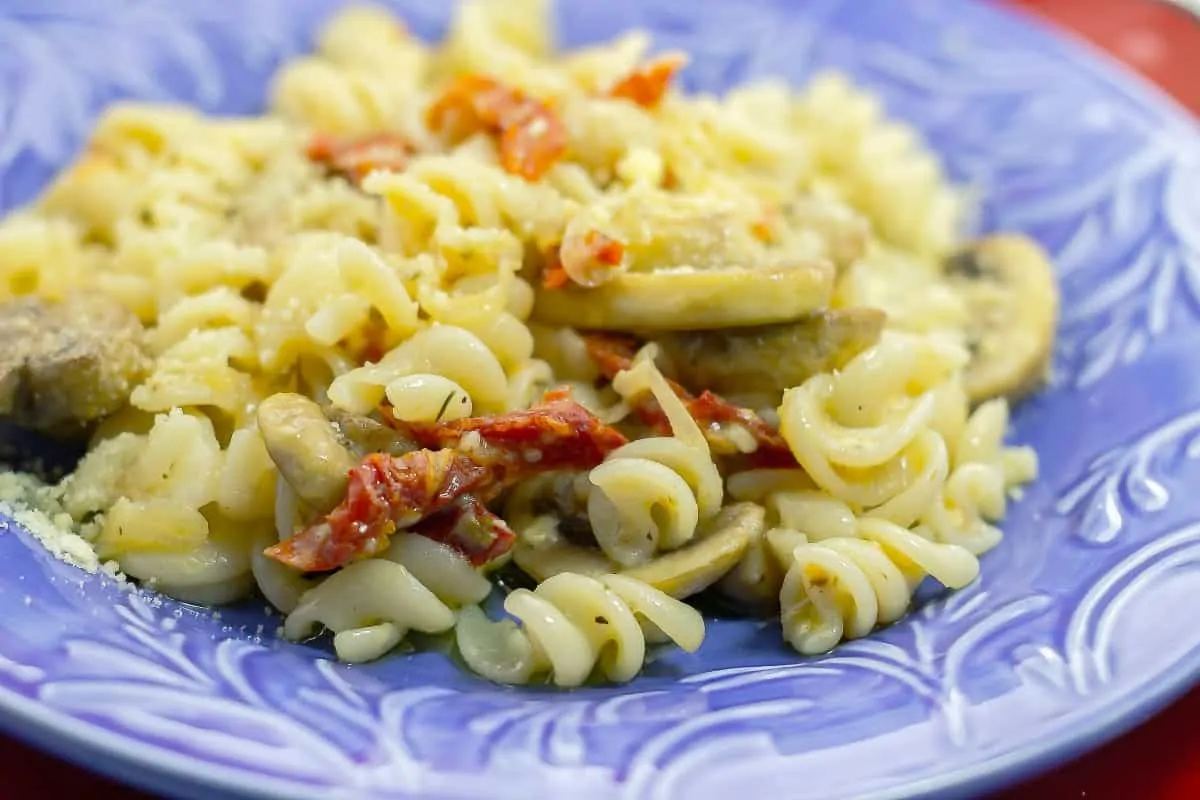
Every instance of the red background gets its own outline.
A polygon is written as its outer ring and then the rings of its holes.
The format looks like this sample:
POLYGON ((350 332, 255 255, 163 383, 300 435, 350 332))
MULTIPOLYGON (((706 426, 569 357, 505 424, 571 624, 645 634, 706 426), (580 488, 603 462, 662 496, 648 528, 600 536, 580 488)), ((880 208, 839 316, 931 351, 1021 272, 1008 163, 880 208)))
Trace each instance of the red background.
MULTIPOLYGON (((1196 691, 1131 733, 1086 756, 1036 780, 1000 794, 993 800, 1058 800, 1062 798, 1087 798, 1091 800, 1192 800, 1200 796, 1200 690, 1196 691)), ((1153 0, 1007 0, 1014 5, 1023 6, 1085 36, 1153 80, 1196 113, 1200 115, 1200 24, 1164 3, 1153 0)), ((89 796, 94 800, 114 800, 119 797, 134 800, 142 796, 0 736, 0 772, 7 787, 0 794, 13 797, 43 793, 47 796, 89 796)))

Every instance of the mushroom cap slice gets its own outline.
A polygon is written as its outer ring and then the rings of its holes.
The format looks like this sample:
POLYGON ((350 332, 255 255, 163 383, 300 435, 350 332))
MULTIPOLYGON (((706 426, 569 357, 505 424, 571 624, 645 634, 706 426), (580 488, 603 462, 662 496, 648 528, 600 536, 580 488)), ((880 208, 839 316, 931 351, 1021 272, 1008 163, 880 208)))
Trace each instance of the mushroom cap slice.
POLYGON ((695 539, 685 547, 659 556, 645 564, 622 570, 620 574, 640 580, 677 599, 683 599, 702 591, 715 583, 732 570, 744 556, 753 540, 762 533, 765 522, 765 512, 762 506, 752 503, 738 503, 725 508, 705 526, 707 530, 699 530, 695 539))
POLYGON ((514 561, 524 571, 539 582, 563 572, 596 575, 615 573, 637 579, 677 599, 684 599, 714 584, 737 565, 755 539, 761 537, 765 521, 765 511, 761 506, 749 502, 730 505, 701 526, 693 540, 680 549, 659 555, 644 565, 622 569, 598 550, 571 543, 560 537, 547 538, 537 545, 524 542, 514 551, 514 561))
POLYGON ((1043 382, 1047 374, 1054 344, 1059 310, 1059 293, 1052 264, 1044 250, 1029 238, 1018 235, 995 235, 972 243, 945 262, 946 282, 963 297, 969 312, 968 342, 973 356, 963 379, 973 405, 1001 395, 1015 402, 1026 396, 1043 382))
POLYGON ((794 321, 770 325, 712 330, 669 332, 655 339, 674 366, 677 378, 686 386, 709 389, 721 393, 778 393, 802 383, 812 375, 837 369, 879 340, 887 317, 882 310, 870 308, 850 308, 812 312, 794 321))
POLYGON ((572 573, 595 576, 618 571, 620 567, 599 550, 579 545, 557 536, 547 537, 535 544, 524 540, 520 541, 513 551, 513 561, 520 569, 539 583, 557 574, 572 573))
POLYGON ((134 314, 113 299, 95 292, 75 291, 58 301, 31 296, 18 298, 0 306, 0 417, 8 418, 18 426, 65 437, 85 432, 87 427, 125 406, 133 389, 147 375, 151 362, 145 347, 143 327, 134 314))
POLYGON ((786 267, 697 270, 686 268, 621 274, 601 285, 590 289, 576 286, 537 290, 532 318, 544 324, 603 330, 640 331, 670 331, 749 326, 789 321, 828 306, 832 293, 835 269, 829 262, 817 261, 786 267))

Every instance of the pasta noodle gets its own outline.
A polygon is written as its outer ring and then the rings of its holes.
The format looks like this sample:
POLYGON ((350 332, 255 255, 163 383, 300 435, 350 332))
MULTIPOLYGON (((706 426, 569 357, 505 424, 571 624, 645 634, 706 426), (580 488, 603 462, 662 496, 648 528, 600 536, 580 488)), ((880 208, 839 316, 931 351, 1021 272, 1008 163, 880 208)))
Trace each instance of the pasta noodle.
POLYGON ((598 664, 606 678, 618 682, 630 681, 642 668, 647 640, 665 637, 690 653, 699 648, 704 634, 703 621, 698 612, 639 581, 619 575, 606 575, 596 578, 564 572, 541 583, 535 591, 517 589, 506 597, 505 610, 522 624, 520 628, 510 620, 492 624, 477 610, 466 610, 457 630, 458 645, 469 667, 490 679, 503 683, 525 683, 547 671, 559 687, 581 686, 598 664))
POLYGON ((452 607, 467 603, 478 603, 490 590, 490 583, 447 547, 415 535, 404 535, 394 544, 385 557, 356 563, 334 574, 303 594, 285 621, 284 635, 292 639, 301 639, 311 634, 318 623, 334 633, 334 647, 340 659, 353 662, 374 660, 401 642, 410 629, 432 634, 451 630, 456 620, 452 607))
MULTIPOLYGON (((831 538, 817 542, 797 544, 784 559, 788 569, 779 592, 785 638, 801 653, 816 654, 829 650, 841 640, 864 637, 879 624, 892 623, 907 610, 914 588, 928 575, 949 588, 961 588, 975 579, 979 570, 978 561, 968 551, 955 545, 931 542, 914 532, 881 520, 861 520, 855 537, 831 538)), ((785 549, 798 540, 793 539, 784 543, 785 549)))
POLYGON ((654 52, 643 30, 574 52, 555 52, 547 0, 464 0, 440 46, 421 41, 382 7, 346 7, 317 35, 314 52, 279 67, 263 115, 216 119, 180 106, 121 102, 104 113, 86 147, 35 202, 0 222, 0 328, 19 350, 20 370, 0 376, 0 416, 61 434, 25 396, 109 398, 111 385, 129 387, 100 411, 67 420, 91 439, 77 470, 48 490, 83 538, 132 577, 187 602, 227 604, 257 591, 280 613, 292 641, 329 631, 339 659, 371 661, 417 632, 451 633, 471 671, 498 683, 630 681, 644 666, 647 644, 669 639, 690 653, 703 640, 703 619, 684 599, 715 592, 745 611, 780 616, 786 641, 810 655, 899 619, 924 577, 955 589, 973 580, 1011 501, 1038 472, 1034 451, 1007 445, 1009 401, 1037 383, 1028 366, 975 389, 969 373, 1012 333, 1020 343, 1052 327, 1043 320, 981 311, 976 296, 1025 308, 1020 271, 1050 266, 983 261, 988 240, 960 243, 969 201, 911 126, 885 117, 879 100, 840 75, 822 74, 799 91, 771 79, 733 88, 722 97, 685 94, 674 86, 687 54, 654 52), (511 619, 491 622, 480 609, 501 569, 541 581, 503 599, 511 619), (55 304, 82 296, 121 328, 66 319, 52 336, 55 304), (114 335, 138 353, 141 365, 116 375, 98 354, 114 335))
POLYGON ((919 480, 936 478, 940 465, 911 474, 911 462, 928 464, 933 459, 946 460, 944 443, 920 434, 930 426, 936 406, 935 390, 941 382, 952 380, 967 358, 960 348, 931 339, 896 333, 887 333, 877 346, 857 357, 839 374, 819 374, 786 393, 780 411, 780 430, 799 463, 820 489, 847 500, 858 509, 872 509, 901 498, 905 491, 920 490, 919 480))
POLYGON ((508 392, 508 380, 503 367, 492 350, 470 331, 459 327, 438 325, 421 331, 387 354, 379 363, 358 368, 334 380, 329 389, 330 401, 349 411, 360 413, 374 409, 386 396, 400 418, 407 420, 426 421, 467 417, 475 410, 482 412, 503 410, 508 392))
POLYGON ((611 453, 606 462, 592 469, 588 478, 594 488, 589 495, 588 513, 599 548, 623 567, 645 563, 656 551, 677 549, 692 539, 699 523, 718 513, 722 500, 722 482, 702 433, 649 359, 644 361, 620 377, 625 379, 614 387, 628 398, 648 389, 662 406, 675 432, 672 437, 654 437, 637 440, 611 453))

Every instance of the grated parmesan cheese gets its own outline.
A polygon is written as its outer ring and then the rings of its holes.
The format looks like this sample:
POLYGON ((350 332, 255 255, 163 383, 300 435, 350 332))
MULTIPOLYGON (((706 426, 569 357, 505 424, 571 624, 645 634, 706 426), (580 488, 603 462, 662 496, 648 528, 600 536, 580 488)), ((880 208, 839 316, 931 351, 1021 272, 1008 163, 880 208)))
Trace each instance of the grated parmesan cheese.
MULTIPOLYGON (((102 571, 120 582, 125 582, 115 562, 101 562, 92 545, 84 536, 90 526, 76 527, 72 518, 62 507, 61 494, 57 487, 44 484, 34 475, 20 472, 0 471, 0 514, 8 516, 28 531, 55 558, 93 574, 102 571)), ((0 526, 0 532, 7 532, 7 526, 0 526)))

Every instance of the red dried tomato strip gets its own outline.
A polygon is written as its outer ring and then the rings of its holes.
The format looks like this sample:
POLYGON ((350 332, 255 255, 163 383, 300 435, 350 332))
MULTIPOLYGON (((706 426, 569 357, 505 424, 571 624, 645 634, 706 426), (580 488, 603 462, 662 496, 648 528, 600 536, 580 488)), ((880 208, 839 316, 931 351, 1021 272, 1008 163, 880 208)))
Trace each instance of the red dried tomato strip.
POLYGON ((464 493, 479 494, 494 490, 495 478, 493 471, 468 456, 452 450, 437 451, 419 450, 399 456, 377 453, 368 455, 350 472, 347 496, 326 518, 265 551, 266 556, 303 571, 318 572, 333 570, 358 559, 372 556, 386 549, 388 538, 400 527, 407 526, 450 506, 464 493))
POLYGON ((457 78, 427 111, 427 122, 432 130, 443 133, 458 141, 477 131, 487 131, 498 138, 501 165, 506 171, 533 181, 544 175, 566 152, 567 136, 565 125, 549 107, 518 89, 507 86, 488 76, 472 74, 457 78))
POLYGON ((487 509, 483 502, 473 495, 462 495, 451 508, 437 513, 423 520, 410 530, 415 533, 447 545, 467 558, 474 567, 482 566, 508 553, 515 544, 516 534, 502 518, 487 509))
MULTIPOLYGON (((426 448, 399 456, 377 453, 366 456, 350 473, 346 498, 322 520, 265 551, 267 556, 306 572, 328 571, 383 551, 391 534, 458 506, 483 528, 491 527, 499 538, 504 534, 463 497, 471 496, 482 505, 518 479, 545 471, 561 469, 590 469, 627 441, 622 434, 601 422, 583 407, 555 391, 544 405, 524 411, 492 417, 469 418, 447 423, 404 423, 385 414, 385 419, 426 448), (470 449, 463 447, 468 432, 478 436, 470 449)), ((449 527, 462 547, 468 547, 464 518, 449 527)), ((492 552, 503 543, 494 541, 487 546, 471 545, 472 558, 492 552)), ((430 529, 444 531, 445 520, 437 520, 430 529)))
POLYGON ((629 100, 643 107, 650 108, 656 107, 660 103, 676 73, 687 63, 687 57, 681 54, 672 53, 648 61, 634 69, 626 76, 615 83, 607 92, 610 97, 629 100))
POLYGON ((471 417, 445 422, 422 423, 399 421, 387 413, 384 420, 422 446, 430 449, 459 447, 466 433, 477 433, 482 446, 476 457, 493 467, 504 470, 504 480, 509 481, 547 470, 586 469, 601 463, 606 455, 629 441, 619 431, 603 423, 593 414, 575 401, 563 398, 559 392, 551 392, 543 403, 530 409, 489 417, 471 417))
POLYGON ((739 425, 749 432, 758 445, 756 450, 747 456, 747 465, 758 468, 792 468, 798 466, 795 457, 781 434, 753 411, 729 402, 713 392, 705 390, 700 396, 685 404, 689 412, 704 431, 718 431, 724 426, 735 424, 739 425))
POLYGON ((407 165, 413 148, 396 133, 381 132, 355 138, 344 138, 321 134, 314 136, 305 152, 311 161, 324 165, 331 172, 344 177, 356 186, 373 170, 402 171, 407 165))
MULTIPOLYGON (((722 434, 722 427, 733 424, 740 425, 752 435, 758 446, 754 453, 747 455, 747 462, 753 467, 796 467, 796 461, 789 447, 779 432, 751 410, 733 404, 713 392, 705 390, 697 397, 680 384, 668 379, 668 384, 700 428, 710 443, 718 447, 727 443, 722 434)), ((633 365, 637 342, 632 337, 609 334, 588 334, 585 339, 589 356, 607 379, 612 380, 615 376, 633 365)), ((671 428, 666 416, 654 400, 648 397, 634 407, 635 412, 644 423, 660 434, 670 434, 671 428)))

